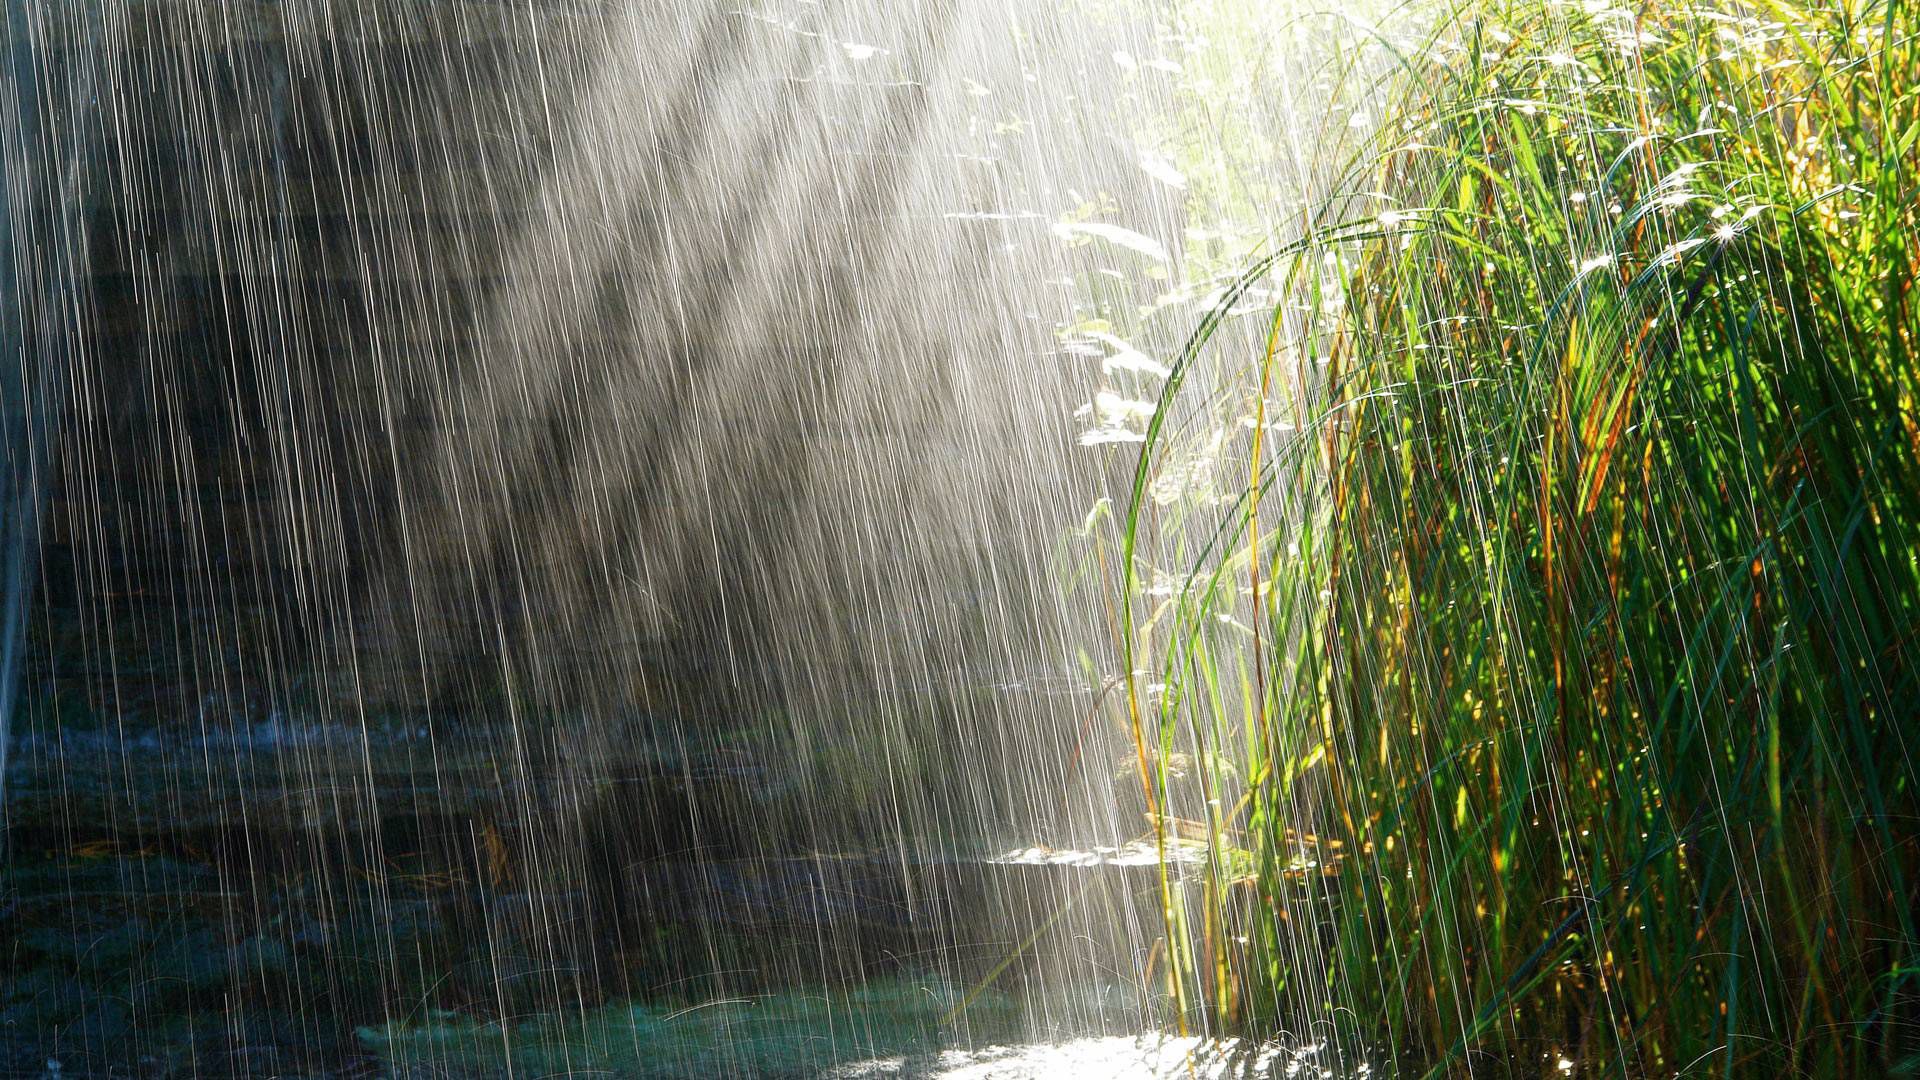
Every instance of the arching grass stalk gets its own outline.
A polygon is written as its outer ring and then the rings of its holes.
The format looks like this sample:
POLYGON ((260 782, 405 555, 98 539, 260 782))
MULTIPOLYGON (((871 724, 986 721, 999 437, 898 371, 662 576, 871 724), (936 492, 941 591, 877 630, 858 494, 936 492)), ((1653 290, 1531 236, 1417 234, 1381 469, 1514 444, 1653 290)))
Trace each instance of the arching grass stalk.
MULTIPOLYGON (((1254 1026, 1325 1027, 1399 1071, 1602 1072, 1618 1075, 1883 1074, 1920 1065, 1920 732, 1915 643, 1920 611, 1920 375, 1914 368, 1920 45, 1910 4, 1611 7, 1500 0, 1468 5, 1396 75, 1395 103, 1334 225, 1254 268, 1281 281, 1266 355, 1248 366, 1201 367, 1199 357, 1252 276, 1196 332, 1167 386, 1135 476, 1124 536, 1126 665, 1159 673, 1157 711, 1130 677, 1129 703, 1164 853, 1175 810, 1205 805, 1207 954, 1173 965, 1176 1001, 1254 1026), (1236 433, 1212 452, 1243 455, 1244 492, 1142 516, 1195 441, 1161 422, 1183 408, 1223 416, 1236 433), (1183 566, 1161 611, 1135 625, 1144 569, 1183 566), (1275 373, 1292 397, 1284 432, 1269 427, 1275 373), (1178 747, 1196 761, 1190 793, 1168 768, 1178 747)), ((1163 887, 1170 928, 1186 922, 1163 887)))

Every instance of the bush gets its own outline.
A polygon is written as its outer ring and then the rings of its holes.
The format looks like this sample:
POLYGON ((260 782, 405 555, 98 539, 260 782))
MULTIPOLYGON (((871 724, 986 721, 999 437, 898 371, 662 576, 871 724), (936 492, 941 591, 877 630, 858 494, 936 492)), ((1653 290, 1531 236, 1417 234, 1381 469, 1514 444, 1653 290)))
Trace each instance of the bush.
MULTIPOLYGON (((1231 1021, 1330 1023, 1397 1067, 1670 1075, 1694 1071, 1868 1075, 1913 1066, 1920 1049, 1919 676, 1912 647, 1920 613, 1920 417, 1916 417, 1915 144, 1920 128, 1916 19, 1906 4, 1698 6, 1497 1, 1471 4, 1400 66, 1394 107, 1347 194, 1303 241, 1263 267, 1287 285, 1267 353, 1239 385, 1251 434, 1238 440, 1247 491, 1209 518, 1203 555, 1187 559, 1178 618, 1130 643, 1166 674, 1157 700, 1135 688, 1144 739, 1238 748, 1240 783, 1213 775, 1216 849, 1251 848, 1217 862, 1183 977, 1231 1021), (1331 877, 1323 892, 1302 887, 1306 862, 1331 877)), ((1157 429, 1143 457, 1129 537, 1135 582, 1170 542, 1142 527, 1145 487, 1183 452, 1177 431, 1157 429)))

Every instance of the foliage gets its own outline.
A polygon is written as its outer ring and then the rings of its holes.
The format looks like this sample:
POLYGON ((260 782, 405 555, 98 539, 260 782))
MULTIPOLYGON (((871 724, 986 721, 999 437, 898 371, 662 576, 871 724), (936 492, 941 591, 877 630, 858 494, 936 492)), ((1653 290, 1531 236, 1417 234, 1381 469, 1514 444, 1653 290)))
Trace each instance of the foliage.
POLYGON ((1470 4, 1400 62, 1386 124, 1306 238, 1258 267, 1283 286, 1264 356, 1182 391, 1228 304, 1203 325, 1176 366, 1149 432, 1126 530, 1129 664, 1142 747, 1240 748, 1238 773, 1199 771, 1210 832, 1223 852, 1244 835, 1258 870, 1216 868, 1194 912, 1169 888, 1170 930, 1189 942, 1173 994, 1239 1023, 1336 1023, 1402 1071, 1567 1069, 1628 1075, 1875 1074, 1913 1067, 1920 1052, 1920 855, 1914 635, 1920 621, 1920 420, 1917 416, 1914 145, 1920 133, 1920 28, 1909 4, 1690 6, 1490 0, 1470 4), (1237 498, 1156 508, 1152 486, 1193 452, 1193 396, 1229 403, 1244 488, 1237 498), (1157 578, 1178 588, 1142 605, 1157 578))

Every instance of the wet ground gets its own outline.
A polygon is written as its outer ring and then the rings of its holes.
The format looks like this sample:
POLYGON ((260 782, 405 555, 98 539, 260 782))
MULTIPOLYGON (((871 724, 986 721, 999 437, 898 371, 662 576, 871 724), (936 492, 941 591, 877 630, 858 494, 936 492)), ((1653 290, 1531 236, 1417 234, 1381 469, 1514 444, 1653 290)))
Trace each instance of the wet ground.
MULTIPOLYGON (((1183 1071, 1191 1045, 1153 1035, 1159 1004, 1146 998, 1158 869, 1144 848, 1068 851, 1030 845, 962 853, 751 848, 754 837, 695 829, 699 798, 771 790, 739 756, 629 771, 615 803, 581 802, 578 789, 536 769, 503 778, 488 743, 426 742, 405 724, 361 732, 274 723, 163 738, 38 726, 17 740, 9 794, 11 847, 0 884, 0 1076, 937 1076, 1158 1075, 1183 1071)), ((1253 1061, 1209 1045, 1208 1061, 1253 1061)))

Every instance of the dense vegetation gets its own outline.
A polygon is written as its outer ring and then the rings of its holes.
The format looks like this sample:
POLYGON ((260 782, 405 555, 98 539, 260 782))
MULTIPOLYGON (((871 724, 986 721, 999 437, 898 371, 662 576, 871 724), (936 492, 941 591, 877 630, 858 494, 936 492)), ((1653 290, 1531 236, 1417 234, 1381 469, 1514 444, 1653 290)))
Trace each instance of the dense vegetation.
MULTIPOLYGON (((1253 1025, 1326 1024, 1402 1074, 1592 1072, 1620 1075, 1885 1075, 1920 1068, 1920 667, 1920 466, 1915 151, 1920 134, 1920 21, 1902 0, 1789 6, 1486 0, 1460 10, 1419 50, 1397 56, 1385 120, 1305 239, 1263 262, 1200 328, 1174 368, 1142 456, 1124 536, 1132 691, 1143 776, 1163 806, 1197 785, 1214 869, 1198 900, 1168 886, 1169 928, 1186 944, 1168 982, 1186 1011, 1253 1025), (1207 361, 1209 341, 1268 279, 1279 287, 1266 350, 1251 363, 1207 361), (1237 496, 1167 498, 1164 482, 1202 458, 1240 476, 1237 496)), ((1177 819, 1162 814, 1161 843, 1181 843, 1177 819)))

